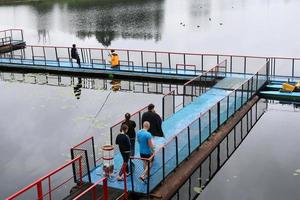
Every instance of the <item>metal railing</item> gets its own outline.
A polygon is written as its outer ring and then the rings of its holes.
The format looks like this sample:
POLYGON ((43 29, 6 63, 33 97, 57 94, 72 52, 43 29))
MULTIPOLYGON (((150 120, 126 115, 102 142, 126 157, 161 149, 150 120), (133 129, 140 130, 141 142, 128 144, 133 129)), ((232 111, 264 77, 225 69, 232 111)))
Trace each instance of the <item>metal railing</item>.
POLYGON ((90 200, 108 200, 109 195, 108 194, 107 178, 101 178, 101 179, 97 181, 91 186, 83 192, 81 193, 72 200, 85 200, 89 199, 90 200), (101 187, 101 192, 99 188, 99 187, 101 187))
POLYGON ((77 175, 79 170, 81 170, 82 174, 88 178, 88 182, 92 182, 91 181, 90 171, 96 168, 96 159, 94 145, 94 138, 92 137, 90 137, 85 140, 71 148, 70 150, 72 159, 78 156, 81 156, 83 159, 84 160, 88 161, 84 163, 84 165, 79 168, 78 166, 74 165, 73 166, 74 181, 76 182, 78 181, 78 177, 77 175))
POLYGON ((12 38, 10 37, 2 37, 4 38, 0 38, 0 47, 6 45, 10 45, 12 42, 12 38))
POLYGON ((162 101, 162 114, 163 120, 167 119, 170 116, 176 112, 180 108, 184 107, 191 102, 196 98, 207 91, 207 89, 211 87, 209 86, 216 82, 218 78, 224 77, 226 76, 227 66, 227 60, 225 60, 208 70, 187 82, 183 85, 183 92, 182 99, 178 98, 176 98, 176 90, 171 91, 163 96, 162 101), (209 82, 210 84, 207 83, 209 82))
POLYGON ((187 181, 186 180, 174 195, 172 199, 177 200, 191 200, 196 198, 203 190, 231 156, 243 141, 255 125, 256 123, 262 116, 264 114, 267 107, 267 102, 264 102, 264 100, 260 100, 255 104, 251 108, 235 126, 230 130, 228 135, 222 139, 222 140, 208 155, 203 161, 200 165, 192 174, 187 181))
MULTIPOLYGON (((170 52, 149 51, 139 50, 115 49, 122 61, 120 70, 129 71, 161 73, 168 72, 175 74, 181 73, 182 71, 186 72, 185 75, 197 75, 206 70, 210 66, 215 66, 222 60, 228 60, 228 68, 227 72, 232 73, 237 73, 250 74, 255 72, 256 66, 260 66, 268 60, 270 61, 270 71, 269 75, 273 78, 277 77, 281 78, 300 78, 300 58, 276 57, 251 56, 218 54, 205 54, 170 52)), ((2 54, 1 56, 0 63, 7 63, 27 65, 38 65, 54 67, 78 67, 74 60, 71 59, 71 47, 37 46, 27 45, 25 49, 15 51, 12 53, 2 54)), ((100 69, 111 69, 109 61, 110 59, 109 55, 111 49, 91 48, 78 48, 78 52, 82 63, 81 68, 100 69)))
POLYGON ((23 30, 21 29, 8 29, 6 30, 0 30, 0 39, 4 39, 2 40, 0 40, 0 47, 2 43, 3 46, 4 45, 10 44, 14 41, 24 41, 23 30))
POLYGON ((24 199, 36 199, 40 200, 45 199, 62 199, 70 195, 70 190, 75 186, 82 186, 84 182, 84 178, 82 168, 84 161, 81 156, 75 158, 58 168, 41 178, 19 191, 7 198, 5 200, 24 199), (77 175, 79 181, 72 184, 73 175, 67 179, 62 181, 62 176, 65 177, 66 173, 69 177, 72 171, 71 167, 75 165, 79 168, 77 175))
POLYGON ((166 176, 176 169, 179 164, 185 159, 204 142, 230 117, 240 108, 265 84, 268 79, 269 66, 269 62, 268 62, 258 70, 255 74, 250 77, 237 88, 230 92, 231 93, 219 101, 205 112, 200 114, 198 118, 174 136, 154 153, 151 158, 147 159, 130 157, 130 162, 134 164, 136 170, 142 171, 143 162, 146 162, 149 167, 152 159, 157 160, 156 168, 148 171, 148 179, 144 191, 138 191, 142 188, 135 188, 134 182, 139 181, 138 176, 131 174, 132 187, 132 191, 141 192, 149 194, 149 192, 157 186, 160 182, 164 180, 166 176))

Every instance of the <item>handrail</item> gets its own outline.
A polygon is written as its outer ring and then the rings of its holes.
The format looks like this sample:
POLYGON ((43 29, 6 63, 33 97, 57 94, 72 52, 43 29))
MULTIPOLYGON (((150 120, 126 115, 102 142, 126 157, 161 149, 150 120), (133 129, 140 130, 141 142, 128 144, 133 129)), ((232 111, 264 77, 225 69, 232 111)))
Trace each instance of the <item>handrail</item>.
MULTIPOLYGON (((104 195, 103 200, 108 200, 108 193, 107 182, 107 178, 101 178, 100 180, 96 181, 93 185, 88 188, 83 192, 78 195, 78 196, 73 199, 74 200, 78 200, 83 196, 92 190, 101 183, 103 182, 103 191, 104 195)), ((92 197, 94 197, 93 200, 95 199, 96 200, 95 196, 92 197)))
POLYGON ((14 199, 25 192, 38 185, 42 183, 41 182, 50 177, 56 173, 67 167, 77 161, 79 161, 81 164, 82 158, 82 156, 79 156, 71 160, 65 164, 58 168, 52 171, 46 175, 41 178, 40 178, 29 185, 22 189, 16 193, 12 195, 5 199, 8 200, 12 200, 14 199))
POLYGON ((88 138, 76 145, 71 148, 74 149, 88 141, 92 139, 94 137, 92 136, 88 138))
MULTIPOLYGON (((289 59, 300 60, 300 57, 289 57, 269 56, 265 56, 245 55, 229 54, 207 53, 197 53, 181 52, 163 51, 145 50, 131 49, 127 49, 117 48, 119 49, 113 48, 100 48, 90 47, 92 48, 80 47, 79 46, 76 48, 81 49, 101 50, 110 51, 110 50, 123 51, 140 52, 149 53, 161 53, 168 54, 168 53, 176 55, 183 55, 206 56, 216 56, 233 57, 237 57, 244 58, 242 57, 252 58, 256 58, 265 59, 269 58, 276 59, 289 59)), ((70 47, 64 46, 60 46, 42 45, 25 45, 28 47, 36 47, 55 48, 72 48, 70 47)))

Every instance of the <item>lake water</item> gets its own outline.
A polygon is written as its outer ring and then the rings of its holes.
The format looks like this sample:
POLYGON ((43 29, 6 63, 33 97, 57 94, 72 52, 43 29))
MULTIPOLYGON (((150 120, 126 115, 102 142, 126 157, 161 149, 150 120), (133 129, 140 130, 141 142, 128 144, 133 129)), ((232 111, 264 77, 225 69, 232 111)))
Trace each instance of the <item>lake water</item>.
POLYGON ((218 199, 227 200, 237 199, 242 200, 266 200, 270 199, 275 200, 294 200, 299 199, 300 193, 299 189, 300 181, 300 163, 299 156, 300 148, 299 144, 300 138, 300 127, 298 123, 300 110, 292 105, 283 105, 277 102, 269 104, 266 112, 253 128, 243 143, 211 181, 198 198, 200 200, 214 200, 218 199))
MULTIPOLYGON (((0 29, 13 28, 22 28, 27 44, 38 44, 68 46, 74 43, 84 47, 101 47, 158 50, 183 52, 241 54, 268 56, 288 56, 299 57, 300 47, 299 33, 300 1, 294 0, 275 0, 271 1, 251 0, 150 0, 146 1, 136 0, 102 0, 63 0, 49 1, 38 2, 19 4, 6 4, 0 6, 0 29)), ((62 163, 69 158, 69 148, 88 136, 94 135, 98 141, 102 140, 107 137, 109 126, 121 119, 125 112, 132 112, 151 102, 161 106, 161 95, 135 93, 131 92, 114 92, 110 94, 110 90, 100 90, 82 89, 79 101, 75 96, 73 86, 67 87, 60 87, 19 82, 0 81, 0 132, 1 136, 0 149, 4 154, 0 159, 0 180, 7 180, 0 182, 0 200, 16 191, 62 163), (93 126, 91 119, 97 112, 109 94, 109 98, 95 124, 93 126), (127 102, 125 108, 120 102, 127 102)), ((279 115, 285 115, 294 121, 299 117, 298 113, 285 112, 281 111, 270 111, 264 117, 267 121, 255 127, 259 133, 272 134, 274 130, 273 121, 273 116, 282 119, 279 115)), ((213 199, 224 199, 229 192, 223 184, 217 185, 213 181, 202 196, 213 199), (216 193, 216 187, 220 192, 216 193)), ((260 167, 247 167, 253 170, 258 170, 251 173, 242 172, 252 178, 252 174, 259 174, 266 167, 263 161, 260 167)), ((253 155, 259 154, 271 149, 264 148, 258 149, 249 146, 247 151, 255 151, 253 155)), ((264 173, 266 185, 274 183, 273 174, 264 173)), ((297 130, 297 124, 293 123, 294 128, 275 129, 281 132, 289 133, 297 130)), ((277 156, 283 151, 275 149, 277 153, 273 155, 271 163, 283 157, 277 156)), ((242 194, 249 195, 253 194, 248 187, 244 187, 242 194)), ((292 173, 298 166, 290 165, 286 173, 292 173)), ((245 178, 243 180, 246 185, 258 184, 245 178)), ((297 156, 295 149, 291 144, 288 149, 297 156)), ((256 140, 258 134, 250 134, 251 140, 256 140)), ((271 138, 271 143, 286 144, 271 138)), ((270 187, 266 187, 265 194, 271 195, 270 187)), ((229 168, 234 172, 239 166, 235 165, 229 168)), ((280 176, 280 180, 285 178, 289 181, 289 176, 280 176)), ((263 141, 254 141, 253 145, 263 141)), ((243 185, 234 185, 237 189, 243 185)), ((300 176, 291 176, 295 178, 300 176)), ((281 123, 280 119, 277 124, 281 123)))

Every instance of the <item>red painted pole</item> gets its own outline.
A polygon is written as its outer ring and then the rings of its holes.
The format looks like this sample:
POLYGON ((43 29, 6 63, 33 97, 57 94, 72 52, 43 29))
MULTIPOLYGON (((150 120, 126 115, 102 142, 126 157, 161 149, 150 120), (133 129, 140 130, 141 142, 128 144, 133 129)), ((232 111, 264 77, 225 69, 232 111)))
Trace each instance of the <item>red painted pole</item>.
POLYGON ((96 189, 96 187, 94 187, 93 190, 93 200, 97 200, 96 189))
POLYGON ((127 179, 126 168, 127 164, 125 162, 123 165, 123 169, 124 183, 124 191, 125 199, 127 200, 128 199, 127 186, 127 179))
POLYGON ((38 200, 43 200, 43 195, 42 186, 42 182, 41 181, 37 183, 37 190, 38 200))
POLYGON ((108 200, 108 188, 107 183, 107 179, 106 177, 103 181, 103 200, 108 200))
POLYGON ((48 190, 49 194, 49 200, 52 200, 52 196, 51 191, 52 193, 51 189, 52 191, 51 186, 51 179, 49 175, 48 180, 48 188, 49 192, 48 190))

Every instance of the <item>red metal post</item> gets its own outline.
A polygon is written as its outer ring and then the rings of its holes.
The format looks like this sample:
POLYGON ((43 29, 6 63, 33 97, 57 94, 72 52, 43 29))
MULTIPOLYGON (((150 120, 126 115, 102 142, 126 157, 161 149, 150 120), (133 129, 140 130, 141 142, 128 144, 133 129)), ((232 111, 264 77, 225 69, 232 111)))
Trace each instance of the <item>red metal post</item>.
POLYGON ((106 177, 103 181, 103 200, 108 200, 108 188, 107 183, 107 179, 106 177))
POLYGON ((48 180, 48 190, 49 196, 49 200, 52 200, 52 196, 51 191, 52 193, 51 189, 52 191, 51 186, 51 178, 49 175, 48 180))
POLYGON ((37 190, 38 200, 43 200, 43 196, 42 185, 42 181, 41 181, 37 183, 37 190))
POLYGON ((92 199, 95 200, 97 200, 96 189, 96 187, 94 187, 93 190, 93 194, 91 195, 93 195, 92 199))
POLYGON ((124 195, 126 200, 128 199, 127 186, 127 178, 126 169, 127 165, 125 162, 123 165, 123 169, 124 183, 124 195))

